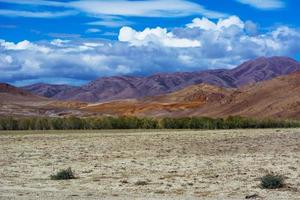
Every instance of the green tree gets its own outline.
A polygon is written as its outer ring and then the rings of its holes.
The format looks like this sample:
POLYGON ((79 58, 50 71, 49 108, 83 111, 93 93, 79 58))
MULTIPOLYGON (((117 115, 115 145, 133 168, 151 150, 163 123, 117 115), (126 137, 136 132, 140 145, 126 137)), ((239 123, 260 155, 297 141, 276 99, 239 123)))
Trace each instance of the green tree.
POLYGON ((83 127, 84 127, 81 119, 73 116, 63 119, 65 120, 65 124, 64 128, 67 129, 83 129, 83 127))

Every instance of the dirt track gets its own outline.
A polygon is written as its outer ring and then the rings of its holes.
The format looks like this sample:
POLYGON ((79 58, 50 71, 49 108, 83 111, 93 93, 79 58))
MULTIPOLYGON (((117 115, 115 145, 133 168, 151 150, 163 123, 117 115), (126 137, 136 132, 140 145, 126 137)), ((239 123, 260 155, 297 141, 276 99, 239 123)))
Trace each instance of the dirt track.
POLYGON ((17 133, 11 133, 0 132, 0 199, 212 199, 245 199, 246 195, 258 194, 261 199, 300 199, 300 129, 269 129, 265 130, 172 131, 106 131, 74 133, 68 132, 48 132, 41 134, 27 132, 17 133), (277 190, 267 190, 259 188, 259 177, 267 173, 269 170, 283 175, 287 177, 285 188, 277 190), (58 170, 71 167, 79 178, 66 181, 58 181, 50 180, 49 176, 58 170))

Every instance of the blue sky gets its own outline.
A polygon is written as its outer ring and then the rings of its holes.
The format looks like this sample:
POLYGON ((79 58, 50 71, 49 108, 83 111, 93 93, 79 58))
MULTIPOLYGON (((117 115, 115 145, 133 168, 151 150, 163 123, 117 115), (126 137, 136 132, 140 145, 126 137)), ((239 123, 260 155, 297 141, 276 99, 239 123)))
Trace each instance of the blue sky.
POLYGON ((261 56, 289 56, 300 60, 300 15, 298 10, 300 3, 296 0, 223 0, 134 0, 66 0, 62 1, 38 0, 0 0, 0 81, 20 85, 42 82, 54 83, 58 84, 65 83, 79 85, 101 76, 124 75, 147 75, 159 72, 188 71, 195 71, 219 68, 231 68, 246 60, 261 56))

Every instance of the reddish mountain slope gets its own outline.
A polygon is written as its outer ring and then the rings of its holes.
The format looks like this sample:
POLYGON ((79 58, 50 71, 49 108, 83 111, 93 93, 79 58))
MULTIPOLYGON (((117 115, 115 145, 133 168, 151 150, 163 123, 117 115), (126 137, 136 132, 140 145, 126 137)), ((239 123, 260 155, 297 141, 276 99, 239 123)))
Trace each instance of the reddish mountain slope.
POLYGON ((46 98, 41 97, 34 95, 27 91, 13 86, 5 83, 0 83, 0 102, 4 102, 8 103, 15 102, 30 101, 34 101, 45 100, 46 98))
POLYGON ((300 119, 300 71, 286 76, 283 76, 267 81, 243 87, 237 92, 229 98, 227 98, 225 104, 219 104, 211 105, 204 107, 192 112, 193 115, 205 114, 211 116, 219 116, 238 115, 256 117, 266 117, 295 118, 300 119))
POLYGON ((194 85, 172 93, 164 95, 144 98, 140 99, 131 99, 115 101, 104 103, 96 104, 92 104, 84 108, 84 110, 96 112, 99 112, 103 114, 116 115, 126 115, 149 116, 177 116, 179 112, 196 109, 203 106, 209 102, 214 102, 223 101, 225 98, 230 96, 234 90, 229 89, 225 89, 210 85, 204 84, 194 85))
POLYGON ((300 119, 300 72, 282 76, 274 79, 246 86, 236 89, 226 89, 204 84, 197 85, 188 87, 184 89, 165 95, 140 99, 123 100, 91 105, 85 108, 86 110, 100 112, 101 114, 120 115, 155 116, 199 116, 222 117, 233 115, 247 116, 260 118, 264 117, 285 118, 300 119))
POLYGON ((0 116, 6 116, 10 115, 17 116, 54 116, 75 115, 82 116, 86 114, 84 111, 78 110, 83 107, 87 105, 84 103, 68 101, 61 101, 53 100, 43 97, 32 94, 26 91, 8 84, 4 83, 0 83, 0 116))
POLYGON ((18 95, 29 96, 30 94, 30 93, 24 90, 20 89, 8 84, 4 83, 0 83, 0 93, 9 93, 18 95))

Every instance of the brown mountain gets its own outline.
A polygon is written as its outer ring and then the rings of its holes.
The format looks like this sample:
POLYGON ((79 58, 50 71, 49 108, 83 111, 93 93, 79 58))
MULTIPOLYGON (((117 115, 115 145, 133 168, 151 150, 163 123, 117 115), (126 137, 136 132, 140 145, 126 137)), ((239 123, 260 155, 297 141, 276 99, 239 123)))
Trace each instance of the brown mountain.
POLYGON ((231 115, 236 115, 256 117, 263 117, 286 118, 300 119, 300 72, 296 72, 289 75, 285 76, 278 77, 271 80, 253 84, 241 88, 226 100, 223 104, 219 102, 216 104, 212 104, 205 107, 200 108, 192 112, 191 114, 196 115, 200 115, 203 113, 210 116, 219 116, 221 117, 231 115))
POLYGON ((283 76, 270 80, 245 86, 238 89, 227 89, 205 84, 190 86, 181 90, 168 94, 159 96, 140 99, 121 100, 107 103, 93 104, 85 108, 85 110, 99 112, 103 114, 118 115, 154 116, 199 116, 222 117, 233 115, 237 115, 255 117, 261 118, 265 117, 286 118, 300 119, 300 71, 286 76, 283 76))
POLYGON ((291 74, 279 77, 269 80, 247 85, 237 88, 224 88, 207 84, 192 85, 171 93, 156 96, 131 99, 115 100, 108 102, 92 104, 81 103, 74 101, 59 101, 37 96, 15 87, 7 84, 0 84, 0 115, 11 115, 58 116, 73 115, 80 116, 103 115, 124 115, 147 116, 153 116, 157 117, 164 116, 176 117, 191 116, 199 116, 222 117, 233 115, 237 115, 255 117, 264 117, 285 118, 300 119, 300 72, 296 72, 291 74))
POLYGON ((139 98, 149 96, 160 95, 170 93, 192 85, 204 83, 222 87, 237 87, 251 83, 255 83, 261 81, 268 80, 277 76, 284 75, 300 70, 300 64, 296 61, 290 58, 284 57, 274 57, 268 58, 263 57, 243 63, 236 68, 229 70, 210 70, 201 72, 167 73, 161 73, 146 77, 119 76, 109 77, 104 77, 100 78, 80 87, 75 87, 63 85, 55 85, 43 84, 27 86, 22 88, 36 94, 62 100, 73 100, 85 102, 102 102, 114 100, 133 98, 139 98))
POLYGON ((194 110, 206 105, 208 103, 214 103, 221 102, 225 99, 229 97, 235 90, 204 84, 200 84, 198 85, 193 85, 175 92, 163 95, 138 99, 132 99, 120 100, 103 103, 95 104, 91 104, 83 109, 85 110, 102 113, 102 114, 115 115, 125 115, 148 116, 184 116, 179 113, 194 110))
POLYGON ((1 83, 0 86, 0 116, 2 115, 6 116, 11 115, 19 115, 23 116, 30 115, 38 115, 40 108, 44 107, 50 101, 46 99, 47 98, 37 96, 30 93, 26 91, 21 89, 5 83, 1 83))
POLYGON ((76 87, 70 88, 67 86, 43 84, 39 84, 22 87, 24 89, 36 94, 45 96, 61 100, 74 100, 86 102, 100 102, 120 99, 135 98, 164 94, 172 92, 190 85, 198 84, 204 82, 208 82, 214 85, 224 85, 229 88, 233 85, 228 85, 221 76, 221 73, 225 70, 212 70, 210 71, 189 73, 191 72, 181 73, 165 73, 157 74, 147 77, 117 76, 100 78, 80 87, 76 87), (51 88, 51 95, 49 95, 49 88, 51 88))
POLYGON ((286 75, 299 70, 300 63, 291 58, 285 57, 273 57, 269 58, 261 57, 254 60, 247 61, 236 68, 229 70, 226 74, 234 80, 233 85, 240 86, 248 84, 271 79, 281 75, 286 75))
POLYGON ((31 94, 31 93, 25 90, 18 88, 6 83, 0 83, 0 101, 1 103, 6 102, 16 102, 21 101, 19 102, 26 101, 33 101, 40 100, 44 100, 47 98, 45 98, 31 94))
POLYGON ((39 96, 30 93, 24 90, 5 83, 0 83, 0 116, 10 116, 8 115, 15 116, 56 116, 75 115, 82 116, 86 114, 84 111, 80 110, 80 108, 85 106, 88 104, 79 102, 69 101, 59 101, 39 96))
POLYGON ((49 98, 59 99, 59 96, 65 92, 77 88, 76 86, 64 85, 56 85, 41 83, 37 83, 35 84, 23 87, 20 88, 29 91, 34 94, 41 96, 43 96, 49 98))

